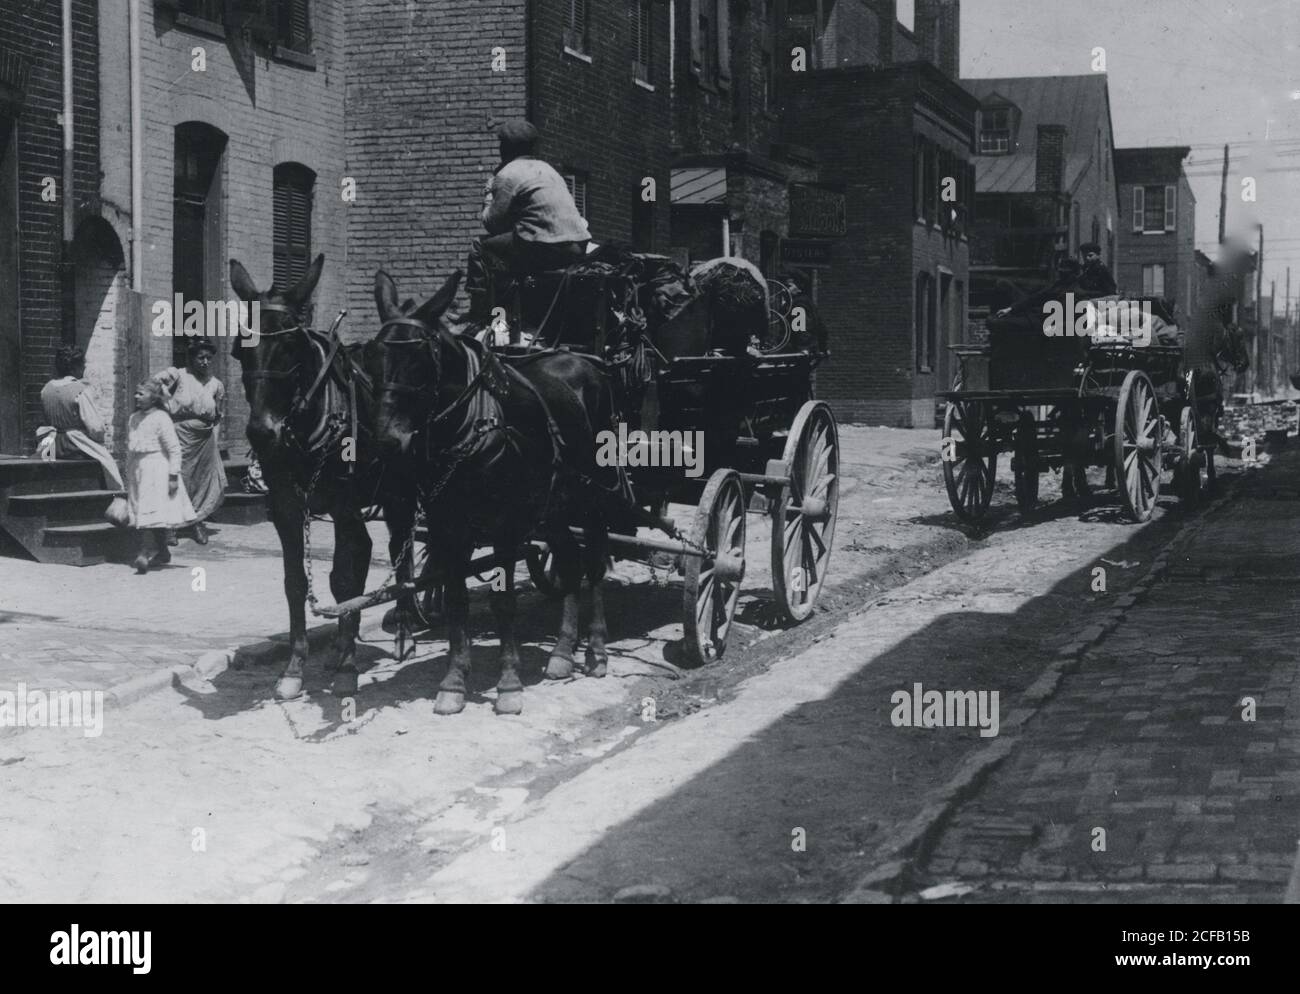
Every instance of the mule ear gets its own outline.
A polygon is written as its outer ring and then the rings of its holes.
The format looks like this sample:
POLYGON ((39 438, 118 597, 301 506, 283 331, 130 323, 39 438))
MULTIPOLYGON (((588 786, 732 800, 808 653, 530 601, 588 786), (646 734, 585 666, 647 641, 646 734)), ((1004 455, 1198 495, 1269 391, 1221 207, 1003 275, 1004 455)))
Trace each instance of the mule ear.
POLYGON ((454 299, 464 272, 457 269, 447 280, 442 288, 438 291, 417 310, 415 316, 419 320, 431 324, 437 321, 450 305, 454 299))
POLYGON ((325 258, 323 253, 317 256, 307 271, 295 286, 285 292, 284 299, 288 304, 296 309, 308 300, 314 291, 321 275, 325 258))
POLYGON ((391 277, 383 270, 378 270, 375 277, 375 300, 379 315, 381 320, 386 322, 402 313, 398 303, 398 294, 396 286, 391 277))
POLYGON ((232 258, 229 262, 230 280, 232 287, 241 299, 249 302, 259 299, 260 294, 244 266, 236 259, 232 258))

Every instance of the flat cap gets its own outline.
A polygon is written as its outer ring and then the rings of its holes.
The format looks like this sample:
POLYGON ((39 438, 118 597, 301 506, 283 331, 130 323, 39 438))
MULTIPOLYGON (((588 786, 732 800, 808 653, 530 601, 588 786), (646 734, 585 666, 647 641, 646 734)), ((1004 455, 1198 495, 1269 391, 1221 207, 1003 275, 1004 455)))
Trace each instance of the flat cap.
POLYGON ((1090 243, 1085 243, 1080 246, 1080 254, 1085 255, 1091 252, 1101 255, 1101 248, 1099 244, 1095 242, 1088 242, 1090 243))
POLYGON ((532 124, 524 120, 513 120, 503 123, 498 130, 498 137, 501 143, 512 147, 525 148, 533 146, 539 138, 539 132, 532 124))

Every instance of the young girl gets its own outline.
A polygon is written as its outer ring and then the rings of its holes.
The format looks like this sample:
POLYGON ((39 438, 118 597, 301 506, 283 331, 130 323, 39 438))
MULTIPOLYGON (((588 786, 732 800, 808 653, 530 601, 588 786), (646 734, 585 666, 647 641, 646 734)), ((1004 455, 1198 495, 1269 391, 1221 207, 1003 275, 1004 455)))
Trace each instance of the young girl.
POLYGON ((166 537, 167 528, 187 527, 197 516, 180 478, 182 457, 180 443, 167 408, 167 395, 159 382, 148 380, 139 385, 135 393, 136 411, 129 420, 127 478, 129 525, 139 532, 138 554, 132 562, 138 574, 146 573, 151 565, 163 565, 170 560, 166 537))

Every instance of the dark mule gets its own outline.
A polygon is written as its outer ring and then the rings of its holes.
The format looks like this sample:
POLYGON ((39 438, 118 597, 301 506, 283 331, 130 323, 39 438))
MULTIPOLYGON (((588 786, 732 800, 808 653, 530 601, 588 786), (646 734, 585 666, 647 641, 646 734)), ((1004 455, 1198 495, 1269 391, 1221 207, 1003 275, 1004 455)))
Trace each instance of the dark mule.
POLYGON ((615 404, 610 381, 595 363, 567 352, 540 352, 508 367, 474 339, 449 332, 439 320, 455 293, 459 272, 431 299, 414 310, 400 308, 393 280, 380 271, 374 291, 383 329, 366 347, 366 368, 376 382, 375 435, 385 461, 417 484, 427 524, 430 560, 445 578, 444 611, 448 625, 449 669, 438 690, 435 713, 448 716, 464 709, 471 658, 465 578, 475 546, 490 545, 496 558, 491 603, 501 643, 496 713, 520 714, 523 694, 514 624, 515 604, 514 573, 520 547, 536 534, 552 548, 564 597, 562 626, 545 672, 552 680, 571 676, 578 637, 579 591, 584 570, 592 587, 592 614, 586 653, 588 675, 606 675, 606 630, 601 585, 605 573, 607 525, 624 523, 619 472, 596 466, 596 431, 613 426, 615 404), (569 530, 570 524, 587 528, 587 541, 581 547, 569 530))
MULTIPOLYGON (((232 352, 242 365, 242 383, 251 410, 246 433, 261 466, 268 489, 269 511, 282 547, 285 592, 290 612, 291 658, 276 683, 276 697, 290 700, 301 693, 308 652, 305 613, 308 586, 304 563, 304 521, 306 513, 331 515, 335 542, 330 588, 337 601, 363 594, 373 546, 363 516, 364 507, 381 505, 390 534, 389 555, 397 562, 411 534, 415 503, 393 487, 393 477, 380 474, 370 431, 373 401, 357 359, 358 347, 343 347, 337 338, 305 328, 301 314, 320 277, 324 256, 320 255, 294 288, 259 292, 244 267, 235 259, 230 262, 231 284, 243 301, 260 303, 260 337, 251 348, 237 341, 232 352)), ((360 622, 358 613, 339 619, 333 693, 340 697, 356 694, 355 642, 360 622)), ((399 604, 399 625, 415 613, 409 601, 399 604)), ((398 579, 407 579, 410 567, 403 556, 398 579)))

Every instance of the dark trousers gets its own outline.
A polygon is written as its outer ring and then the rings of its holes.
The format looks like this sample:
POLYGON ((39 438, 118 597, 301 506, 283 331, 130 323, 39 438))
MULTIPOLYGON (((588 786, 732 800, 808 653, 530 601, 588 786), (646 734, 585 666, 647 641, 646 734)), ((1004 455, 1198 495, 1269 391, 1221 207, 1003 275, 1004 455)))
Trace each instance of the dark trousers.
POLYGON ((472 318, 486 320, 491 287, 500 285, 510 277, 536 272, 565 268, 582 259, 586 252, 587 242, 542 243, 518 239, 513 232, 476 239, 472 242, 467 262, 466 291, 470 298, 472 318))

